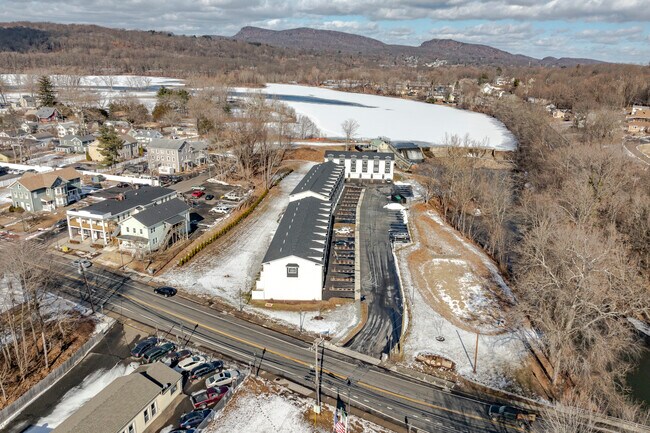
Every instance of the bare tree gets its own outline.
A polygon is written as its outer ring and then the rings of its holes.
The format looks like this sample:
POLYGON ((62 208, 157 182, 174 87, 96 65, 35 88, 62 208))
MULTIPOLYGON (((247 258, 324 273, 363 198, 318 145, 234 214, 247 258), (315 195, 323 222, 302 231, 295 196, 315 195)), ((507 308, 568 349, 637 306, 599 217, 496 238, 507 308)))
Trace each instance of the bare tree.
POLYGON ((347 119, 342 123, 341 127, 344 133, 346 140, 346 148, 345 146, 346 151, 349 150, 349 146, 351 141, 356 135, 360 126, 356 120, 352 119, 347 119))

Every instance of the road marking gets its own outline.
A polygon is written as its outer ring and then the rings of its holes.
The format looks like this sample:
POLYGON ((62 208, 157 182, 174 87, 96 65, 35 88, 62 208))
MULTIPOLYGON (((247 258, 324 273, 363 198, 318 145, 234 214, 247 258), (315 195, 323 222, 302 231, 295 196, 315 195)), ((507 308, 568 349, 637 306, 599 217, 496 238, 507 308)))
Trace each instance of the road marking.
MULTIPOLYGON (((357 381, 358 385, 365 388, 370 389, 381 394, 385 394, 417 404, 441 411, 459 415, 486 423, 492 424, 492 422, 483 417, 444 407, 406 396, 365 383, 361 381, 357 381)), ((253 347, 259 349, 309 368, 311 364, 272 349, 268 349, 258 344, 230 334, 207 325, 198 325, 215 333, 253 347)), ((195 323, 195 321, 161 307, 134 298, 129 295, 124 294, 118 295, 150 308, 158 310, 185 322, 195 323)), ((346 376, 337 373, 323 368, 322 373, 334 376, 342 380, 346 380, 346 376)), ((524 430, 518 427, 512 427, 515 429, 523 432, 524 430)))

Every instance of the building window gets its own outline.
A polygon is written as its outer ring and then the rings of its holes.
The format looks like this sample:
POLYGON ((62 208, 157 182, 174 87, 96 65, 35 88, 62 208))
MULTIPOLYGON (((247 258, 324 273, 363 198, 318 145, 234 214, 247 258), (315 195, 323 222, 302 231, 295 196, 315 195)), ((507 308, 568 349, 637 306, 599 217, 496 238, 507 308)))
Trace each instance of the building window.
POLYGON ((354 158, 351 158, 351 172, 356 172, 356 168, 357 162, 356 157, 352 157, 354 158))
POLYGON ((151 415, 152 417, 156 415, 157 411, 156 402, 153 402, 150 407, 151 411, 151 415))
POLYGON ((135 428, 133 423, 128 426, 128 433, 135 433, 135 428))
POLYGON ((145 424, 148 423, 148 422, 150 418, 149 414, 149 410, 148 408, 144 410, 144 420, 145 424))
POLYGON ((367 173, 368 171, 368 161, 365 157, 362 162, 362 173, 367 173))
POLYGON ((141 236, 143 234, 143 230, 141 227, 140 232, 141 236))
POLYGON ((379 158, 377 157, 375 157, 373 163, 373 173, 379 173, 379 158))
POLYGON ((385 173, 388 174, 390 173, 391 169, 391 164, 390 160, 387 159, 385 162, 385 173))
POLYGON ((290 278, 296 278, 298 277, 298 273, 299 267, 297 264, 289 264, 286 266, 287 270, 287 277, 290 278))
POLYGON ((176 393, 178 387, 176 382, 172 387, 170 391, 171 395, 174 395, 172 394, 176 393))

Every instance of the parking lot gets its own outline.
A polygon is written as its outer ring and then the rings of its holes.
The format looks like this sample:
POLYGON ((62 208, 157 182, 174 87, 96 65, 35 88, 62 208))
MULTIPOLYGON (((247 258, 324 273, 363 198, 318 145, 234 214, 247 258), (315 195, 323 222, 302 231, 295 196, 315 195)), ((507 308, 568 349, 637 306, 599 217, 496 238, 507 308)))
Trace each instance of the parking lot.
POLYGON ((209 228, 240 206, 246 197, 246 190, 238 186, 205 181, 186 184, 182 191, 179 192, 188 204, 192 207, 191 219, 192 227, 205 230, 209 228))

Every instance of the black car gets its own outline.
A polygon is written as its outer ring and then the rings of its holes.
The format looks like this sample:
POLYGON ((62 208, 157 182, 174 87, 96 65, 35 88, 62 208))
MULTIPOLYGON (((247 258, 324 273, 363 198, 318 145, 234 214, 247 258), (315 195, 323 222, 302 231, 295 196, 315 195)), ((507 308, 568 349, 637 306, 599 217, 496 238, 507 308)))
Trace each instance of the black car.
POLYGON ((164 286, 154 289, 154 293, 167 297, 173 296, 177 293, 177 289, 167 286, 164 286))
POLYGON ((158 340, 156 337, 151 337, 137 343, 131 351, 131 355, 138 358, 142 357, 145 353, 151 349, 157 344, 158 340))
POLYGON ((180 361, 185 359, 192 355, 191 351, 187 349, 184 349, 177 351, 170 354, 162 360, 164 363, 168 363, 172 368, 176 366, 180 361))
POLYGON ((185 414, 180 418, 179 425, 180 429, 186 429, 198 427, 205 419, 213 413, 213 410, 209 409, 203 410, 196 410, 185 414))
POLYGON ((205 196, 205 200, 212 200, 214 199, 214 195, 210 194, 209 194, 205 196))
POLYGON ((219 360, 208 362, 199 365, 192 369, 188 378, 193 381, 198 380, 214 372, 223 368, 223 362, 219 360))

